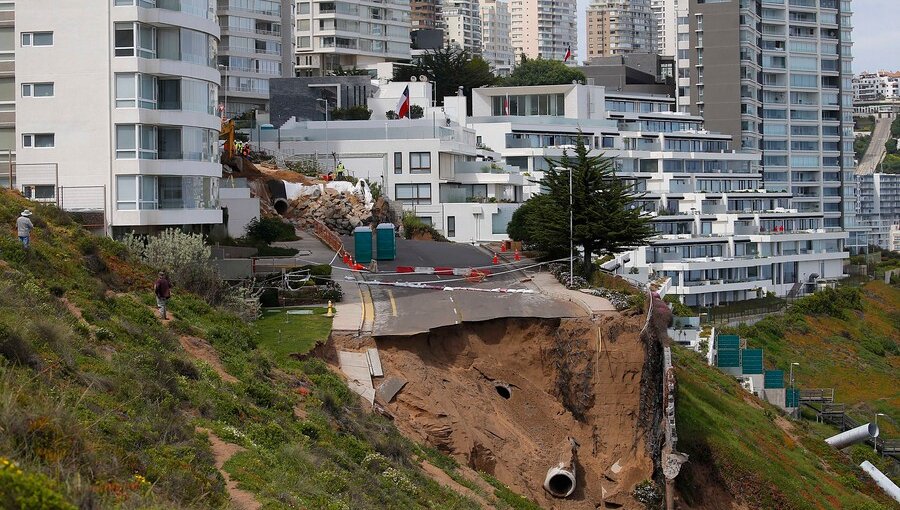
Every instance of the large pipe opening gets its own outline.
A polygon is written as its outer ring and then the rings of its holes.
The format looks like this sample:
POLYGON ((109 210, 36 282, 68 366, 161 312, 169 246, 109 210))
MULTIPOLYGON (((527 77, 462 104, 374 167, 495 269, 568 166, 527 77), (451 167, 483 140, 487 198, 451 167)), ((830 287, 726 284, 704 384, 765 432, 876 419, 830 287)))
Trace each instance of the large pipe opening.
POLYGON ((273 206, 275 210, 278 214, 283 216, 287 211, 289 206, 288 201, 282 198, 277 199, 273 200, 273 206))
POLYGON ((561 452, 557 464, 548 470, 543 486, 552 496, 559 498, 565 498, 570 496, 574 491, 576 487, 576 478, 575 474, 576 466, 576 453, 578 445, 573 438, 568 437, 561 447, 561 452))
POLYGON ((553 496, 561 498, 567 497, 573 493, 575 488, 575 475, 567 471, 556 468, 552 468, 548 473, 548 477, 545 483, 545 487, 553 496))
POLYGON ((879 434, 879 429, 876 423, 870 422, 825 439, 826 443, 838 449, 842 449, 857 443, 877 438, 879 434))
POLYGON ((499 396, 505 399, 509 399, 511 396, 511 390, 509 386, 502 384, 495 384, 495 390, 499 396))

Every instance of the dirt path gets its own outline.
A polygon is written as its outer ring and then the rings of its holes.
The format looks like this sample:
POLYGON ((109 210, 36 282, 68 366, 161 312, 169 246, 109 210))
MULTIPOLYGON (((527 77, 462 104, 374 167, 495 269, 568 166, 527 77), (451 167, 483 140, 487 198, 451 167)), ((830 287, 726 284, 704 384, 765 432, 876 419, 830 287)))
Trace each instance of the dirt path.
POLYGON ((246 450, 240 446, 224 442, 210 430, 199 427, 196 431, 207 434, 215 460, 215 465, 223 477, 226 483, 226 488, 230 498, 235 508, 242 510, 256 510, 262 507, 253 494, 237 487, 237 482, 231 479, 230 475, 223 469, 224 464, 234 455, 246 450))
POLYGON ((227 372, 221 362, 215 350, 209 343, 202 339, 196 337, 186 336, 179 336, 179 342, 184 350, 191 356, 197 359, 207 362, 220 377, 224 381, 230 383, 237 383, 239 380, 227 372))
MULTIPOLYGON (((455 492, 471 499, 480 505, 483 509, 490 510, 496 510, 496 507, 482 496, 469 488, 461 484, 448 475, 445 471, 431 464, 427 461, 422 461, 421 466, 424 472, 437 483, 455 492)), ((494 490, 491 487, 491 492, 494 490)))

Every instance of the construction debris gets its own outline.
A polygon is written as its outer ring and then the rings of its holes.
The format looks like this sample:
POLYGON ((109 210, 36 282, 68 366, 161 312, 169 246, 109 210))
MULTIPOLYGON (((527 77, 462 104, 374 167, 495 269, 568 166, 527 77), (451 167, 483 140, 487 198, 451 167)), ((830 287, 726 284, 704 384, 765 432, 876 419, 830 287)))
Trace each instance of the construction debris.
POLYGON ((297 226, 303 229, 313 228, 313 220, 318 220, 339 234, 348 235, 357 227, 370 224, 372 220, 372 212, 358 195, 352 192, 340 192, 326 187, 321 193, 301 196, 291 201, 290 206, 284 216, 297 226))

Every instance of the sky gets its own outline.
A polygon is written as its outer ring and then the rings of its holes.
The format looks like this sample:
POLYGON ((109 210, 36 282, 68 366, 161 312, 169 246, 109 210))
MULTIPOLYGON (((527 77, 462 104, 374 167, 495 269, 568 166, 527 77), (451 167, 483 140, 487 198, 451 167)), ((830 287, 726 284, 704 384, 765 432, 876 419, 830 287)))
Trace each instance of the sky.
MULTIPOLYGON (((900 11, 900 0, 852 0, 853 16, 853 70, 855 74, 864 71, 890 70, 900 72, 900 23, 897 15, 900 11)), ((579 36, 578 53, 580 61, 586 58, 585 26, 585 10, 591 0, 577 0, 579 9, 578 24, 579 36)))
POLYGON ((853 0, 852 4, 853 14, 853 54, 854 58, 853 67, 854 72, 885 70, 900 71, 900 28, 897 17, 900 0, 853 0))

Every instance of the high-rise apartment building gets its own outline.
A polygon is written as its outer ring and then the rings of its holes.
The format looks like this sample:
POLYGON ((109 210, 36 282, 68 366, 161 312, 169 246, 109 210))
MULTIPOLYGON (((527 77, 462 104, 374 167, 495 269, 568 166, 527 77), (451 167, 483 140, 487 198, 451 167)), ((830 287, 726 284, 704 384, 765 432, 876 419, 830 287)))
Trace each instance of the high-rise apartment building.
POLYGON ((587 58, 621 55, 633 53, 656 53, 656 21, 649 0, 595 0, 587 9, 587 58))
POLYGON ((656 30, 656 45, 657 53, 662 56, 673 57, 677 56, 678 44, 677 46, 678 34, 678 16, 686 16, 687 8, 687 0, 651 0, 651 9, 653 13, 656 30))
POLYGON ((294 17, 293 0, 218 0, 218 18, 221 31, 221 43, 219 50, 218 63, 223 74, 220 92, 220 103, 226 108, 229 118, 253 110, 268 111, 269 79, 293 76, 294 49, 293 45, 294 17))
POLYGON ((442 7, 442 14, 444 25, 444 35, 445 45, 464 49, 474 55, 480 55, 482 51, 482 25, 480 9, 478 0, 444 0, 442 7))
POLYGON ((223 223, 218 201, 218 188, 222 170, 218 155, 220 120, 217 111, 220 74, 216 64, 220 30, 216 18, 216 4, 211 0, 184 0, 175 3, 149 0, 114 0, 87 8, 80 2, 59 2, 55 0, 29 0, 16 3, 15 59, 17 187, 36 199, 54 202, 64 208, 101 213, 103 221, 94 225, 118 233, 127 230, 147 231, 165 226, 199 226, 223 223))
POLYGON ((399 0, 370 0, 348 1, 314 0, 297 2, 296 40, 296 73, 300 76, 321 76, 330 74, 340 67, 346 69, 373 69, 377 63, 409 60, 411 56, 410 25, 411 2, 399 0))
POLYGON ((510 29, 511 19, 509 11, 509 5, 507 0, 481 0, 480 7, 482 30, 482 56, 492 67, 495 73, 502 76, 509 74, 515 63, 515 58, 510 39, 510 29))
POLYGON ((740 150, 761 153, 764 184, 768 190, 790 192, 793 196, 792 204, 800 212, 823 212, 825 227, 846 229, 851 232, 848 244, 851 248, 865 244, 864 234, 855 230, 856 220, 852 109, 851 0, 793 0, 782 2, 752 0, 708 1, 690 0, 686 31, 688 68, 678 72, 689 76, 690 88, 679 90, 690 95, 686 99, 691 113, 703 116, 709 129, 730 134, 740 143, 740 150))
POLYGON ((872 173, 873 174, 857 175, 859 196, 858 201, 858 218, 860 224, 870 228, 869 245, 875 245, 887 250, 897 250, 891 233, 900 228, 900 174, 872 173))
POLYGON ((15 102, 16 98, 15 77, 15 51, 16 47, 15 26, 15 1, 0 1, 0 187, 10 187, 9 176, 12 163, 15 159, 16 142, 15 129, 15 102))
POLYGON ((411 8, 410 18, 412 30, 441 28, 443 27, 442 8, 442 4, 440 0, 411 0, 410 4, 411 8))
POLYGON ((509 5, 511 17, 510 37, 515 56, 518 61, 523 54, 529 58, 541 58, 555 60, 563 60, 568 49, 571 48, 571 57, 568 62, 575 66, 577 62, 578 33, 576 20, 577 14, 577 0, 511 0, 509 5))

